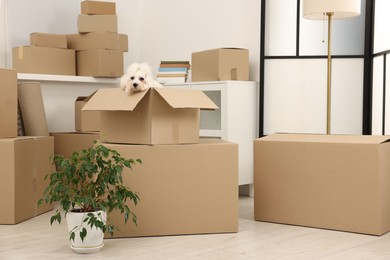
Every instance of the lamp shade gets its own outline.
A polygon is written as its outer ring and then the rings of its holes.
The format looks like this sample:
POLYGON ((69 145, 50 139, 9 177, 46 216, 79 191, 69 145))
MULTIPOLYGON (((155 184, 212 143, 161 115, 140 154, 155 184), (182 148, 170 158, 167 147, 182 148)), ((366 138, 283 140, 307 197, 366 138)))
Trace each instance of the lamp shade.
POLYGON ((347 18, 360 15, 361 9, 361 0, 303 0, 303 17, 307 19, 324 19, 324 15, 328 12, 332 12, 333 14, 332 19, 340 19, 347 18))

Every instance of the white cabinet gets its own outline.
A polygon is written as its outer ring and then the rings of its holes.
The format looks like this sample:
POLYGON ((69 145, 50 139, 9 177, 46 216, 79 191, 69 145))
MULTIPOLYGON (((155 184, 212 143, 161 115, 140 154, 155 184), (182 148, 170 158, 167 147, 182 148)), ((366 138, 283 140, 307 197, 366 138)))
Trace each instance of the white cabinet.
POLYGON ((219 109, 215 111, 201 111, 200 126, 200 136, 205 137, 216 137, 239 144, 239 185, 253 184, 253 142, 258 136, 258 100, 259 94, 256 82, 246 81, 216 81, 214 82, 195 82, 172 84, 165 84, 165 87, 175 87, 197 89, 201 90, 213 100, 218 105, 219 109))
POLYGON ((50 75, 38 74, 32 74, 18 73, 18 82, 40 82, 48 127, 50 132, 71 132, 75 131, 74 114, 74 105, 75 101, 78 96, 87 96, 97 90, 97 89, 111 87, 119 87, 119 79, 115 78, 99 78, 79 76, 50 75))

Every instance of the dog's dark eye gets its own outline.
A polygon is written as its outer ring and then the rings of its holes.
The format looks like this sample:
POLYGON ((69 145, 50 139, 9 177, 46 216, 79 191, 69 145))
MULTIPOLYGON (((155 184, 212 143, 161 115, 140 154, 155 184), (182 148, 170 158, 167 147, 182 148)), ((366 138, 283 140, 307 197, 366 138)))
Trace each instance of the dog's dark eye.
POLYGON ((134 80, 134 77, 129 78, 132 80, 134 80))
POLYGON ((144 78, 142 77, 139 78, 140 81, 144 81, 144 78))

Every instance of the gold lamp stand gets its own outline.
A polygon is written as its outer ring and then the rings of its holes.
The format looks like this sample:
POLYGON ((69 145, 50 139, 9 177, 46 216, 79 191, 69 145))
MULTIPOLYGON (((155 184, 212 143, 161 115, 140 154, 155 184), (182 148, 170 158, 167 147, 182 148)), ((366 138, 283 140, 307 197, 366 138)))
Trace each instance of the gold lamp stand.
POLYGON ((330 126, 331 128, 331 67, 332 63, 331 54, 331 27, 333 12, 327 12, 326 14, 328 18, 328 50, 327 69, 327 119, 326 134, 328 134, 329 135, 331 131, 330 126))

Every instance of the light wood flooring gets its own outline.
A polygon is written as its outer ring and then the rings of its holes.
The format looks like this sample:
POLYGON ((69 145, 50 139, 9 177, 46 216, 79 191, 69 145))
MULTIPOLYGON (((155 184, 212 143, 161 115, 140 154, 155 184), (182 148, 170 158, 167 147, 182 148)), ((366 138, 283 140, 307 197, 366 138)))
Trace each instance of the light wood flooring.
POLYGON ((239 232, 226 234, 196 235, 136 238, 116 239, 106 239, 104 248, 98 253, 86 255, 80 255, 72 252, 69 246, 65 224, 50 226, 49 219, 52 213, 47 213, 16 225, 0 225, 0 260, 37 259, 135 259, 175 259, 208 259, 212 260, 247 259, 360 259, 390 259, 390 233, 380 237, 343 232, 276 224, 253 221, 253 198, 247 197, 240 197, 239 232))

